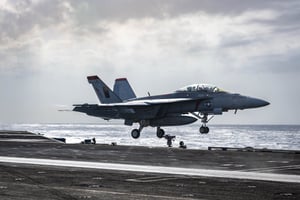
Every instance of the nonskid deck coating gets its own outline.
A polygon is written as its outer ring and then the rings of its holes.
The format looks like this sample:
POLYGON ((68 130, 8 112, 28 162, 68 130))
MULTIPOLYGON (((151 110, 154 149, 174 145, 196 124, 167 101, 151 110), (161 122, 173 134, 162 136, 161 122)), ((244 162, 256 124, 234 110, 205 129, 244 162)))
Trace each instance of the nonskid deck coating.
MULTIPOLYGON (((43 199, 299 199, 300 184, 259 180, 239 179, 224 177, 223 178, 202 176, 172 174, 140 171, 92 169, 38 165, 33 165, 4 162, 0 164, 0 199, 41 199, 41 190, 44 191, 43 199)), ((124 146, 67 144, 36 142, 6 142, 0 141, 0 156, 31 158, 37 158, 76 162, 111 163, 129 166, 135 165, 140 166, 155 166, 167 169, 176 168, 221 171, 226 171, 233 174, 242 172, 275 175, 299 176, 300 155, 296 153, 288 153, 224 151, 187 150, 174 148, 155 148, 124 146)))

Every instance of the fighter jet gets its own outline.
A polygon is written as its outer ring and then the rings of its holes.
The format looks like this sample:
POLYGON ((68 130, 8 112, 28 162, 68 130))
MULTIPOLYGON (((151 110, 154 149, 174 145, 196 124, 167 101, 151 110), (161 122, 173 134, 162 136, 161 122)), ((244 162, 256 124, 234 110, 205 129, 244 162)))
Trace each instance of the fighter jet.
POLYGON ((131 130, 131 136, 135 139, 139 138, 143 128, 149 126, 157 128, 156 133, 158 138, 164 137, 165 131, 160 127, 183 125, 190 124, 201 119, 202 125, 199 129, 200 134, 205 134, 209 132, 207 124, 214 115, 219 115, 230 110, 234 110, 235 114, 239 110, 262 107, 270 104, 264 100, 227 92, 213 85, 207 84, 195 84, 186 86, 179 89, 172 93, 152 96, 137 98, 132 88, 126 78, 120 78, 115 80, 113 91, 97 76, 87 76, 88 81, 93 87, 101 104, 75 104, 73 111, 85 113, 88 115, 103 118, 104 120, 117 119, 124 119, 124 124, 131 126, 135 123, 139 124, 139 128, 131 130))

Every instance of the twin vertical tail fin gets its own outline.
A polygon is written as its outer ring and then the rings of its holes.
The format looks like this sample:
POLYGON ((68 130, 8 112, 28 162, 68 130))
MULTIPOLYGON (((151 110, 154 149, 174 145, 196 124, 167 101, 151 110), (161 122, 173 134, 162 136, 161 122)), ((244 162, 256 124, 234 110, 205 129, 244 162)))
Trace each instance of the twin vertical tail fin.
POLYGON ((124 101, 129 99, 136 98, 136 96, 132 88, 126 78, 120 78, 115 80, 114 88, 113 90, 115 94, 119 96, 120 99, 124 101))
POLYGON ((87 78, 89 83, 92 84, 93 87, 97 95, 100 102, 104 104, 113 103, 117 103, 122 102, 122 101, 119 96, 114 93, 98 76, 88 76, 87 78))

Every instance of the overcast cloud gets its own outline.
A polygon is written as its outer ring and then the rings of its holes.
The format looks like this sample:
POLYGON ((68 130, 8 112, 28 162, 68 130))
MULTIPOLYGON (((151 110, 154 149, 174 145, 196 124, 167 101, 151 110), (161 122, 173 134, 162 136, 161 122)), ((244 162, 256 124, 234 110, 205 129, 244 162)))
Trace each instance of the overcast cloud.
POLYGON ((111 87, 116 77, 127 77, 139 97, 147 94, 148 90, 152 94, 167 93, 188 84, 197 83, 209 83, 217 85, 226 90, 265 99, 271 102, 270 106, 261 109, 242 111, 235 115, 231 113, 215 118, 214 123, 250 124, 255 123, 268 124, 272 123, 299 124, 300 72, 300 1, 265 1, 255 0, 249 1, 227 0, 222 1, 200 0, 167 0, 163 1, 123 0, 91 0, 87 1, 71 0, 16 0, 12 1, 0 0, 0 111, 0 123, 97 122, 102 120, 75 113, 57 112, 64 105, 71 105, 75 103, 97 103, 96 95, 86 80, 86 76, 97 74, 111 87))

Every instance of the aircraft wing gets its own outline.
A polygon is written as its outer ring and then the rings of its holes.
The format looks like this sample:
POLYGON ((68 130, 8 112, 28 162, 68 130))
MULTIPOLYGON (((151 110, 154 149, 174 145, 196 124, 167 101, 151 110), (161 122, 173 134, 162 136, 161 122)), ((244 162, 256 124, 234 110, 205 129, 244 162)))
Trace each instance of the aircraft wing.
POLYGON ((84 104, 72 105, 76 107, 74 107, 73 111, 82 112, 92 116, 100 117, 106 119, 125 119, 132 120, 151 119, 165 116, 169 114, 178 114, 187 113, 182 110, 186 110, 187 106, 192 111, 198 108, 199 104, 203 101, 211 99, 207 97, 202 97, 200 98, 181 98, 159 99, 149 99, 137 100, 119 103, 101 104, 84 104))
POLYGON ((111 106, 121 106, 119 107, 126 106, 146 106, 163 104, 167 104, 179 102, 190 101, 195 100, 196 99, 188 98, 174 98, 170 99, 155 99, 137 100, 131 101, 119 103, 109 104, 111 106))
POLYGON ((137 107, 143 106, 148 107, 146 106, 157 105, 163 105, 180 103, 185 102, 196 102, 210 99, 209 97, 205 98, 178 98, 160 99, 153 99, 137 100, 119 103, 101 104, 75 104, 72 106, 90 106, 109 107, 134 107, 139 106, 137 107))

